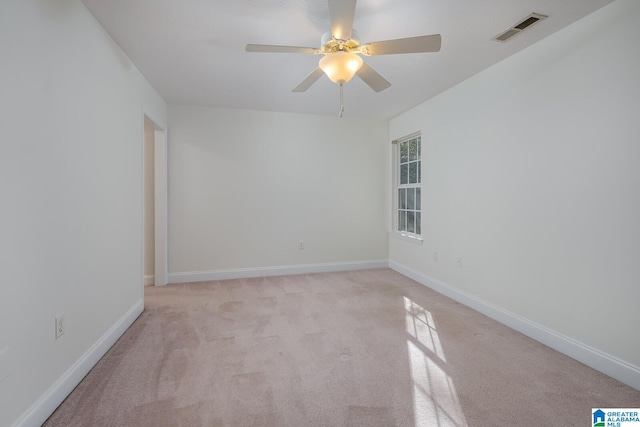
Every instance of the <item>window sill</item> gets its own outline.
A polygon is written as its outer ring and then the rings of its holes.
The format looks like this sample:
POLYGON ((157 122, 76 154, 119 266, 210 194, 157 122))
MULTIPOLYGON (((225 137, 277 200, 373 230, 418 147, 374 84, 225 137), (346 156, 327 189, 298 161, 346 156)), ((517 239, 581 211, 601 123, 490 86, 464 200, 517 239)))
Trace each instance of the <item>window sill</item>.
POLYGON ((391 237, 418 245, 422 245, 423 244, 423 240, 422 238, 418 236, 414 236, 407 234, 399 232, 390 232, 391 237))

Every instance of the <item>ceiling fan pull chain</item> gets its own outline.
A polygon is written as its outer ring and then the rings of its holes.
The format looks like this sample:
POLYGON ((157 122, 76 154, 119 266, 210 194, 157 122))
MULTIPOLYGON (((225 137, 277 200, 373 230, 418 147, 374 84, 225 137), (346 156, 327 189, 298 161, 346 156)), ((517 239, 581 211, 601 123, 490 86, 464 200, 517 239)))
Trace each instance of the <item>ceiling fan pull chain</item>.
POLYGON ((339 118, 342 118, 343 116, 344 109, 343 98, 343 84, 340 84, 340 105, 339 114, 339 118))

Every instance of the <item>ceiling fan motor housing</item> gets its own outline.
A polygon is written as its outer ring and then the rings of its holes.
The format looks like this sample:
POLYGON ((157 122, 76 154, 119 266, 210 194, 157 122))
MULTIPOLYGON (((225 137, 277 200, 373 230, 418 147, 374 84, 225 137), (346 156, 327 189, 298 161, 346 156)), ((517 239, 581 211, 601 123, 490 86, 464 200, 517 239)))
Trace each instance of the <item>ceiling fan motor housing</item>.
POLYGON ((338 40, 334 38, 331 32, 325 32, 321 38, 321 49, 322 53, 330 53, 342 50, 348 51, 356 49, 360 46, 360 39, 359 35, 356 30, 352 30, 352 34, 350 40, 338 40))

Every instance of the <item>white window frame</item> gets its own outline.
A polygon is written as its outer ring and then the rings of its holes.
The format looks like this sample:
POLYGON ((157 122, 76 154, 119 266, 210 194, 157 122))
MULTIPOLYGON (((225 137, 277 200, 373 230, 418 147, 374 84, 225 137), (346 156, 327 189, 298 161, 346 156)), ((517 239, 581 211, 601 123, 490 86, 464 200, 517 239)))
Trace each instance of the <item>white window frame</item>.
POLYGON ((420 189, 420 195, 422 195, 422 174, 421 168, 422 164, 421 135, 420 131, 411 134, 393 141, 393 187, 393 199, 392 229, 391 236, 406 241, 417 244, 423 244, 422 234, 422 198, 420 197, 419 206, 414 206, 414 209, 409 209, 420 216, 420 228, 419 232, 411 232, 407 230, 401 230, 399 221, 400 217, 400 210, 408 211, 405 209, 401 209, 399 198, 400 189, 411 189, 416 188, 420 189), (418 170, 418 183, 411 183, 401 184, 401 155, 400 151, 402 143, 407 143, 416 138, 420 141, 417 160, 418 170))

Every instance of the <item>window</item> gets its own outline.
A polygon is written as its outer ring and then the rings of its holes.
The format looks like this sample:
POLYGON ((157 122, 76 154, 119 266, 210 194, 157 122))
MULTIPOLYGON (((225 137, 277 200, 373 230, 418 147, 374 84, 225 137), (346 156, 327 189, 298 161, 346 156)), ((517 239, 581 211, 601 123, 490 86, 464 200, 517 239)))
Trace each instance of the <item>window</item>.
POLYGON ((395 165, 396 173, 396 231, 410 237, 419 237, 421 233, 421 140, 420 134, 415 134, 397 141, 397 149, 395 165))

